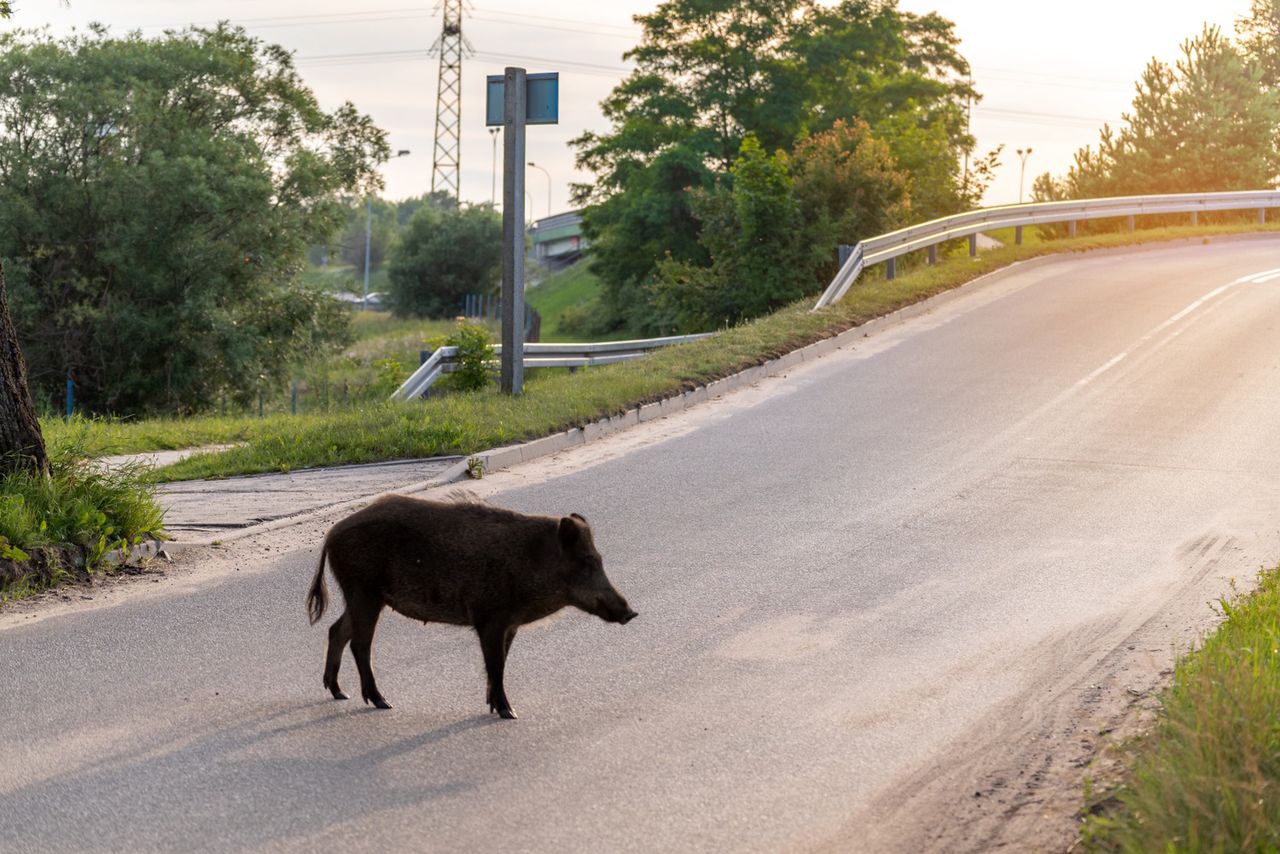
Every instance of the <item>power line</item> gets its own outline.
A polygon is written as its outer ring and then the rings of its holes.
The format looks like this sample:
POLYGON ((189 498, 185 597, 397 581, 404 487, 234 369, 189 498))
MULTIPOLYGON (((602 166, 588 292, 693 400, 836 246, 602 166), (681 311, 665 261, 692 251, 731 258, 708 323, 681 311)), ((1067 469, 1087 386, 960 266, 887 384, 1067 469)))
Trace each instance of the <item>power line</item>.
POLYGON ((974 70, 986 73, 991 73, 1029 78, 1043 78, 1048 79, 1106 84, 1113 86, 1118 85, 1127 86, 1131 81, 1123 81, 1116 79, 1064 74, 1052 72, 1028 71, 1024 69, 1014 69, 985 66, 974 66, 974 70))
POLYGON ((988 107, 980 105, 975 105, 974 110, 978 115, 985 115, 995 119, 1026 123, 1075 125, 1099 128, 1110 120, 1099 118, 1016 109, 988 107))
POLYGON ((518 26, 531 27, 561 32, 576 33, 631 40, 635 38, 635 33, 612 32, 578 27, 571 27, 525 20, 509 20, 501 18, 492 18, 481 15, 473 15, 472 20, 496 23, 513 24, 518 26))
MULTIPOLYGON (((316 13, 303 15, 238 18, 230 21, 233 25, 250 27, 254 29, 268 29, 323 25, 391 22, 405 20, 431 20, 435 15, 420 8, 395 8, 341 13, 316 13)), ((638 34, 638 28, 628 28, 599 22, 565 19, 519 13, 515 14, 498 10, 483 10, 486 14, 472 16, 474 20, 481 20, 492 23, 510 23, 543 29, 620 38, 635 38, 638 34)), ((216 26, 218 20, 197 24, 182 22, 148 25, 143 29, 163 29, 185 26, 216 26)))
MULTIPOLYGON (((430 59, 429 52, 423 49, 408 49, 392 51, 376 51, 300 56, 294 58, 300 64, 323 67, 345 65, 376 64, 384 62, 417 61, 430 59)), ((510 60, 537 63, 582 73, 616 77, 630 73, 631 69, 623 66, 611 66, 600 64, 487 51, 475 51, 474 56, 491 61, 506 61, 510 60)))
POLYGON ((616 25, 603 22, 578 19, 570 19, 522 13, 515 14, 501 10, 474 8, 474 12, 520 18, 524 19, 573 24, 579 26, 587 25, 598 28, 614 29, 618 34, 635 35, 639 33, 639 27, 635 25, 616 25))

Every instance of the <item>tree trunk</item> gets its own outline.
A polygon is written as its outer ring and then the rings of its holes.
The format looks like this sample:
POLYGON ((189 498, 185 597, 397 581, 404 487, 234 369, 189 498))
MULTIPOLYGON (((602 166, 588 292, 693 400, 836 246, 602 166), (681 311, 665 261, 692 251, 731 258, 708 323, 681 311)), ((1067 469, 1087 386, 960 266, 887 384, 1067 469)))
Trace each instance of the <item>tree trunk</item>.
POLYGON ((10 314, 2 266, 0 266, 0 472, 26 471, 47 474, 49 465, 44 442, 34 405, 27 383, 27 371, 10 314))

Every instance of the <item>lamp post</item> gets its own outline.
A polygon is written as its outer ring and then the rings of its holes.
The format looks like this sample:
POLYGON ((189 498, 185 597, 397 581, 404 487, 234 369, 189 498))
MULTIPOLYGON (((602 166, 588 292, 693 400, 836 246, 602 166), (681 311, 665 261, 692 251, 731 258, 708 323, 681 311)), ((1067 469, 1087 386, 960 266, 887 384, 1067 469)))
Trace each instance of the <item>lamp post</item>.
POLYGON ((1032 153, 1032 148, 1028 147, 1027 149, 1017 149, 1016 154, 1020 157, 1021 163, 1019 185, 1019 204, 1023 203, 1023 191, 1026 161, 1032 153))
POLYGON ((546 175, 548 182, 548 191, 547 214, 550 218, 552 209, 552 201, 551 197, 552 189, 552 180, 548 170, 530 161, 527 165, 541 171, 546 175))
MULTIPOLYGON (((371 244, 371 229, 372 223, 371 196, 367 196, 366 244, 365 249, 362 301, 362 311, 367 311, 367 303, 369 286, 371 244)), ((388 159, 393 159, 409 155, 410 150, 399 150, 388 159)))
POLYGON ((491 172, 492 176, 491 187, 491 207, 496 208, 496 182, 497 160, 497 150, 498 136, 501 131, 501 127, 489 127, 488 132, 492 141, 492 168, 491 172))

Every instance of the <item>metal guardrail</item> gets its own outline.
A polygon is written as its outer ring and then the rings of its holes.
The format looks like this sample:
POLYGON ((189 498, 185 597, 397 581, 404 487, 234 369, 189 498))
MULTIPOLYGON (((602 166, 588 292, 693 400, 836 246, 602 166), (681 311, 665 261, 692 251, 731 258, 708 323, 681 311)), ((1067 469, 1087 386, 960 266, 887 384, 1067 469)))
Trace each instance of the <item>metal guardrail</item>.
MULTIPOLYGON (((559 367, 582 367, 608 364, 641 358, 656 348, 700 340, 708 337, 713 333, 611 342, 588 343, 524 343, 524 368, 559 367)), ((456 366, 457 348, 447 346, 436 349, 391 396, 392 400, 412 400, 423 396, 442 374, 452 371, 456 366)), ((494 347, 496 357, 501 355, 501 345, 494 347)))
POLYGON ((914 251, 930 249, 930 261, 934 260, 933 247, 942 242, 968 236, 972 253, 974 249, 973 238, 978 232, 991 229, 1068 222, 1073 232, 1075 223, 1081 220, 1179 213, 1191 213, 1193 225, 1199 212, 1257 209, 1260 222, 1265 222, 1265 209, 1280 207, 1280 191, 1262 190, 1211 193, 1134 196, 1033 203, 985 208, 941 218, 870 238, 859 243, 814 306, 815 310, 840 301, 867 265, 886 261, 891 279, 894 273, 893 259, 914 251))

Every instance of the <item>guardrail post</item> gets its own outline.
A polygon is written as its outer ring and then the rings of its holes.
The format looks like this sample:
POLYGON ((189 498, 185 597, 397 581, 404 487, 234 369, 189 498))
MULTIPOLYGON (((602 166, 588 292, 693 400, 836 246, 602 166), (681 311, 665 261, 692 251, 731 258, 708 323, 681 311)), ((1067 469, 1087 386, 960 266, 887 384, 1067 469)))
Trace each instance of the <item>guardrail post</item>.
POLYGON ((1071 238, 1075 238, 1077 234, 1077 225, 1076 221, 1072 220, 1068 222, 1068 236, 1071 238))
POLYGON ((853 253, 855 249, 855 245, 843 244, 838 244, 837 249, 837 269, 842 269, 849 258, 853 253))
POLYGON ((1192 227, 1198 226, 1198 211, 1194 210, 1190 212, 1190 223, 1192 227))
POLYGON ((1258 216, 1258 224, 1266 224, 1266 208, 1259 208, 1257 212, 1258 216))
POLYGON ((66 381, 65 417, 67 421, 71 421, 74 411, 74 382, 70 374, 66 381))
POLYGON ((291 385, 291 414, 297 416, 298 387, 298 382, 295 378, 291 385))
POLYGON ((968 238, 969 244, 969 256, 972 258, 977 256, 977 233, 973 234, 970 234, 968 238))
POLYGON ((1135 231, 1135 219, 1134 215, 1127 215, 1127 229, 1131 232, 1135 231))
POLYGON ((1018 225, 1015 229, 1015 245, 1021 246, 1023 242, 1023 227, 1018 225))
POLYGON ((937 244, 932 244, 927 248, 928 256, 928 263, 934 266, 937 262, 937 244))
POLYGON ((888 280, 892 280, 896 278, 896 258, 890 258, 885 262, 886 278, 888 280))

